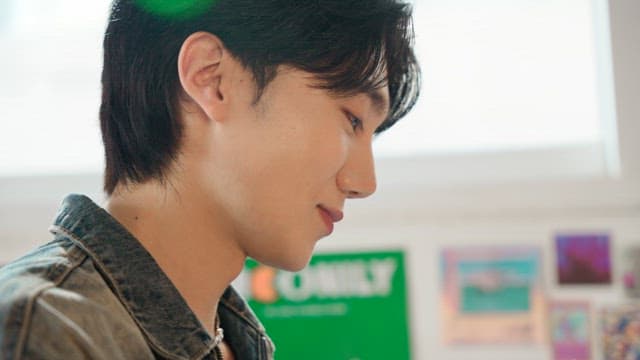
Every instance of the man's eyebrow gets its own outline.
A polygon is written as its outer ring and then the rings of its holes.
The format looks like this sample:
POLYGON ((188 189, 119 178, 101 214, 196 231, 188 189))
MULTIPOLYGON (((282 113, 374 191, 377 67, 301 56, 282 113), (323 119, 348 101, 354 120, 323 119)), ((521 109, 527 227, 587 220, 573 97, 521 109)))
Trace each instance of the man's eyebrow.
POLYGON ((387 117, 389 110, 389 101, 380 89, 376 89, 369 91, 365 92, 365 94, 370 100, 375 111, 377 115, 387 117))

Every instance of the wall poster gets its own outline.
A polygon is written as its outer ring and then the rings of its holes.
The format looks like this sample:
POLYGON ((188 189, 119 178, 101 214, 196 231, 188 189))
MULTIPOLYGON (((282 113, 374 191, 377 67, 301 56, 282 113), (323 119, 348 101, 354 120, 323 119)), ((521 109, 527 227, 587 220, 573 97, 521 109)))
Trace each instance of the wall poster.
POLYGON ((544 342, 545 326, 544 322, 545 314, 544 297, 541 289, 540 272, 540 249, 532 247, 490 247, 447 248, 442 253, 442 280, 441 309, 444 340, 445 344, 516 344, 539 343, 544 342))

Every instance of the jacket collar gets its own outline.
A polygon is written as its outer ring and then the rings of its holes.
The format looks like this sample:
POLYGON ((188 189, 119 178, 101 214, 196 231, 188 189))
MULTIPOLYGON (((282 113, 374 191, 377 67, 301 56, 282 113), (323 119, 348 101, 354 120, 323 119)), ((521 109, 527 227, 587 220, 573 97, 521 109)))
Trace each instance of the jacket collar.
MULTIPOLYGON (((51 233, 67 235, 82 247, 92 259, 115 294, 141 329, 153 349, 165 357, 174 359, 201 358, 211 351, 215 345, 214 341, 201 324, 170 280, 143 246, 115 219, 86 196, 72 194, 65 198, 50 229, 51 233)), ((218 309, 233 313, 222 317, 237 322, 241 322, 240 326, 249 328, 258 335, 264 335, 264 329, 242 298, 237 294, 233 288, 229 287, 221 300, 224 309, 218 309)))

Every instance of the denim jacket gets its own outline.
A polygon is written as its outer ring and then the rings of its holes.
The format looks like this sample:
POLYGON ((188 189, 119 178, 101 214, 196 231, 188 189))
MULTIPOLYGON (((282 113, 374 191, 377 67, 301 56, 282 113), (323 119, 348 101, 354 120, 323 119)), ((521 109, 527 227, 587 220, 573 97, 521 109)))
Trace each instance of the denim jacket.
MULTIPOLYGON (((131 234, 105 211, 85 196, 71 194, 64 201, 50 230, 54 235, 54 240, 0 269, 0 359, 215 359, 214 341, 195 316, 177 290, 151 256, 131 234)), ((220 300, 218 311, 225 340, 234 351, 236 359, 273 360, 274 346, 248 305, 230 286, 220 300)))

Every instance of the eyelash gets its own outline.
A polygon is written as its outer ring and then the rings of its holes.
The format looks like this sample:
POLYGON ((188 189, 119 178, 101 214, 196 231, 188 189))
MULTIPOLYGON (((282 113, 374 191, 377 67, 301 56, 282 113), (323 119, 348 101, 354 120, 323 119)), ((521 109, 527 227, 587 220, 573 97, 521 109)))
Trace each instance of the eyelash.
POLYGON ((347 113, 347 117, 350 122, 351 125, 353 130, 356 131, 363 128, 363 124, 362 120, 355 116, 349 113, 347 113))

